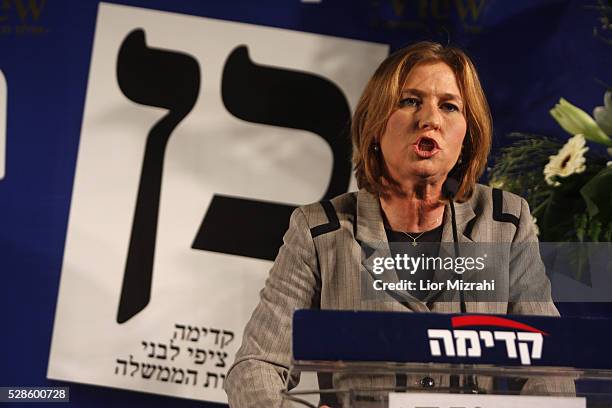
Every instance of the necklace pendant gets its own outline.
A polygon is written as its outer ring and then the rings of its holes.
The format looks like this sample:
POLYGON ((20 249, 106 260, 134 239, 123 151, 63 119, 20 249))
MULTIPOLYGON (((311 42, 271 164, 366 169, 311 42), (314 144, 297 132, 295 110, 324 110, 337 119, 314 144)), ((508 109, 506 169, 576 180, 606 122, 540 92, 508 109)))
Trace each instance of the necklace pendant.
POLYGON ((419 236, 414 237, 408 233, 406 232, 401 232, 409 238, 413 240, 414 241, 410 244, 414 247, 415 247, 418 245, 417 240, 419 238, 426 232, 424 231, 417 235, 419 236))

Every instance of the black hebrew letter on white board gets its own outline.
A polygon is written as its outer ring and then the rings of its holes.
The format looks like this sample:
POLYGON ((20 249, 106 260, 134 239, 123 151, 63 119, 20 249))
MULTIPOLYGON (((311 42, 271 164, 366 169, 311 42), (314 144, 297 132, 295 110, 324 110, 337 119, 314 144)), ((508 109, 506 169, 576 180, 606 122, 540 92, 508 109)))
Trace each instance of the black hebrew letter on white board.
POLYGON ((150 299, 152 275, 156 238, 164 157, 167 144, 175 128, 192 109, 198 97, 200 81, 200 71, 197 61, 191 56, 181 53, 147 47, 144 30, 138 29, 128 34, 120 48, 117 63, 117 78, 120 89, 129 100, 140 104, 168 109, 168 113, 153 126, 148 135, 143 159, 137 198, 117 317, 117 323, 123 323, 145 308, 150 299))
MULTIPOLYGON (((351 173, 350 155, 351 151, 348 135, 351 119, 348 101, 338 86, 329 80, 318 75, 256 64, 250 59, 247 47, 243 45, 234 49, 229 56, 224 67, 222 83, 222 96, 224 105, 230 113, 239 118, 249 122, 309 131, 325 140, 333 152, 333 166, 329 182, 323 198, 328 199, 347 191, 351 173)), ((274 260, 289 224, 289 217, 295 206, 279 203, 254 200, 242 197, 231 197, 215 194, 192 245, 192 248, 269 260, 274 260), (249 234, 227 234, 237 228, 248 231, 249 234)))

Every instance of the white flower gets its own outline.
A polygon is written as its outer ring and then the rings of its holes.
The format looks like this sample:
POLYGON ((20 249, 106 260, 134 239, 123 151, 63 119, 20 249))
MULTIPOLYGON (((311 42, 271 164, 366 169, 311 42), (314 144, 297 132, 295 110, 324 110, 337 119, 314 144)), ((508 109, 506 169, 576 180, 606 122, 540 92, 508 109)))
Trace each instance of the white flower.
POLYGON ((553 186, 558 186, 561 184, 553 178, 558 177, 565 177, 577 173, 581 173, 586 169, 584 153, 590 149, 585 146, 585 139, 583 135, 577 134, 568 140, 566 144, 561 148, 557 155, 549 156, 550 161, 546 165, 543 172, 547 183, 553 186))
POLYGON ((605 93, 604 98, 604 106, 599 106, 595 108, 593 112, 593 116, 596 122, 599 126, 602 131, 608 135, 612 135, 612 90, 608 89, 605 93))

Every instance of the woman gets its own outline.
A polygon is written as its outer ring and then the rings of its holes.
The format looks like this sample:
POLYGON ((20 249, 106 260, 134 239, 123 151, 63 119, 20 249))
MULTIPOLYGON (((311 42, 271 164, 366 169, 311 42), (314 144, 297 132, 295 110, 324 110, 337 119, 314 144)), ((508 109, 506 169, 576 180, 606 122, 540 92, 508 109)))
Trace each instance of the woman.
MULTIPOLYGON (((318 203, 298 208, 291 217, 290 226, 261 296, 260 302, 246 327, 241 348, 224 384, 232 407, 279 407, 291 357, 291 322, 293 311, 302 308, 459 313, 464 308, 469 312, 559 315, 550 298, 550 285, 539 256, 511 255, 513 269, 501 278, 507 289, 507 297, 502 302, 464 302, 457 298, 442 302, 426 293, 401 294, 403 301, 382 302, 362 296, 360 282, 363 244, 399 240, 415 244, 422 242, 503 242, 512 243, 537 241, 527 203, 520 197, 476 184, 484 169, 491 144, 492 127, 489 109, 474 66, 462 50, 428 42, 422 42, 396 52, 383 61, 367 85, 356 109, 352 126, 353 157, 359 192, 344 194, 328 202, 318 203), (459 181, 452 201, 446 196, 443 187, 450 175, 459 181)), ((353 379, 334 376, 333 387, 358 386, 364 388, 394 385, 395 378, 375 377, 353 379)), ((448 379, 433 376, 425 378, 408 378, 408 385, 439 386, 448 385, 448 379)))

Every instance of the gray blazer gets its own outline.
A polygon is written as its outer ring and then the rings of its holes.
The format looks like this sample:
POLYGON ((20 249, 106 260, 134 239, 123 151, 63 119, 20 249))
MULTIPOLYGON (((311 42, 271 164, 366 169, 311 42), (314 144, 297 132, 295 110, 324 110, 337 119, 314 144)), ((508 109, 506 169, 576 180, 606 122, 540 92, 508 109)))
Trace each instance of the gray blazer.
MULTIPOLYGON (((387 242, 378 198, 364 190, 339 196, 326 203, 316 203, 298 208, 292 214, 288 231, 265 285, 260 294, 260 301, 245 329, 242 344, 228 373, 224 384, 231 407, 277 407, 281 405, 280 392, 285 386, 291 361, 292 314, 296 309, 313 308, 341 310, 460 313, 460 304, 458 300, 425 304, 405 293, 403 302, 392 300, 383 302, 361 296, 362 250, 360 243, 387 242)), ((519 196, 477 184, 474 194, 466 203, 455 203, 458 242, 505 242, 509 243, 538 242, 527 202, 519 196)), ((519 254, 510 258, 511 265, 507 276, 501 277, 506 283, 510 301, 488 302, 466 302, 467 312, 476 313, 553 315, 558 317, 558 312, 551 300, 550 287, 540 256, 523 256, 519 254)), ((353 377, 334 375, 333 384, 336 388, 357 387, 362 388, 395 386, 395 376, 353 377)), ((547 382, 531 380, 523 388, 523 392, 573 392, 573 381, 547 382)), ((453 242, 450 207, 447 203, 444 214, 442 242, 453 242)), ((433 376, 437 386, 448 385, 448 377, 433 376)), ((408 377, 408 385, 418 385, 422 376, 408 377)), ((288 379, 290 385, 295 385, 300 378, 288 379)), ((488 381, 478 379, 481 386, 488 381)))

